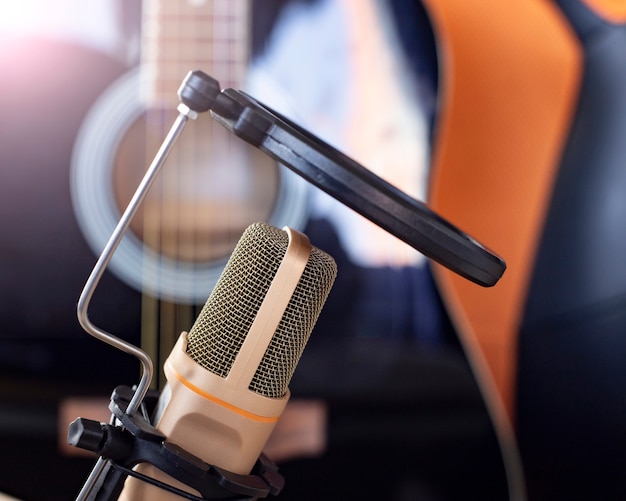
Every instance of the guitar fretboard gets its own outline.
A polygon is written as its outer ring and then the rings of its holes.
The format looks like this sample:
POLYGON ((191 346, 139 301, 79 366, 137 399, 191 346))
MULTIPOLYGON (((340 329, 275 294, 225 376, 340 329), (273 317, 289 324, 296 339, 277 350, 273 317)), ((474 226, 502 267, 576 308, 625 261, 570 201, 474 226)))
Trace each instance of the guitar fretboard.
POLYGON ((249 0, 144 0, 143 5, 142 47, 141 64, 144 80, 143 98, 148 105, 162 104, 167 105, 176 104, 176 92, 187 71, 200 69, 218 79, 223 87, 241 87, 249 57, 249 0))

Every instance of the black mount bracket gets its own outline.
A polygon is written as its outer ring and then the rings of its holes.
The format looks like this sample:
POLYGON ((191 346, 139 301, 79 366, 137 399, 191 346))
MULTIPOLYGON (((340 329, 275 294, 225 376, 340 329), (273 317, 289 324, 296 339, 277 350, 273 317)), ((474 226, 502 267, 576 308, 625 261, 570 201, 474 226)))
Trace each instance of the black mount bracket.
MULTIPOLYGON (((171 442, 142 415, 128 415, 126 409, 134 391, 125 385, 114 389, 109 407, 117 424, 107 424, 79 417, 70 424, 68 435, 69 444, 95 453, 108 460, 109 464, 107 475, 91 499, 99 501, 117 500, 127 476, 132 476, 194 501, 217 500, 251 500, 279 494, 284 485, 284 480, 274 463, 262 454, 249 475, 236 474, 207 463, 171 442), (139 463, 149 463, 170 476, 201 493, 201 498, 159 481, 136 472, 131 469, 139 463)), ((159 395, 150 391, 142 403, 142 413, 149 415, 155 408, 159 395)))

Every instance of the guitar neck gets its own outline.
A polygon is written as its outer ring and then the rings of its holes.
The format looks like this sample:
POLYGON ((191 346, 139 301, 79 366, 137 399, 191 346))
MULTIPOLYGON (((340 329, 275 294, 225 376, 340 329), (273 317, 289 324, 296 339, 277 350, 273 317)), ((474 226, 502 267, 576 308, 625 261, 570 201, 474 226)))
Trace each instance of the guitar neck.
POLYGON ((248 0, 143 0, 141 56, 141 70, 143 74, 143 98, 147 106, 169 106, 177 104, 176 91, 188 71, 200 69, 213 76, 225 87, 241 87, 250 55, 250 8, 248 0))

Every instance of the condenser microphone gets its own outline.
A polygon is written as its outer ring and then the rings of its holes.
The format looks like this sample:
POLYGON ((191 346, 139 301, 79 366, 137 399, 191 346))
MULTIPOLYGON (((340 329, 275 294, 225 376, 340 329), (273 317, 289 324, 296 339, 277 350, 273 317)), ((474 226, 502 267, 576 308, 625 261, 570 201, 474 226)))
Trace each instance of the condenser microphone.
MULTIPOLYGON (((208 463, 231 472, 246 475, 250 473, 289 399, 288 385, 336 276, 336 266, 332 257, 311 245, 306 236, 290 228, 279 229, 263 223, 256 223, 247 228, 238 243, 205 305, 189 332, 183 332, 164 365, 164 370, 168 383, 161 395, 154 420, 155 426, 172 442, 208 463)), ((129 476, 119 500, 180 500, 177 495, 129 476)), ((135 467, 139 472, 195 495, 199 494, 147 463, 135 467)))

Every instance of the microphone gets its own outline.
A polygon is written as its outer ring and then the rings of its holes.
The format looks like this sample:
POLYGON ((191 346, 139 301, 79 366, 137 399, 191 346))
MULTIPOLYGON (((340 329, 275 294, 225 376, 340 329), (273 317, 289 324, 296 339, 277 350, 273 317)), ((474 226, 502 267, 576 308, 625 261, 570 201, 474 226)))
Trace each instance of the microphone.
MULTIPOLYGON (((183 332, 164 365, 167 384, 160 397, 153 424, 172 442, 208 463, 231 472, 246 475, 250 473, 289 399, 288 385, 336 277, 336 265, 332 257, 312 245, 305 235, 287 227, 282 230, 264 223, 255 223, 245 230, 207 301, 189 332, 183 332)), ((120 495, 119 500, 179 500, 179 496, 129 476, 120 495)), ((197 496, 199 493, 148 464, 142 463, 134 470, 197 496)))

